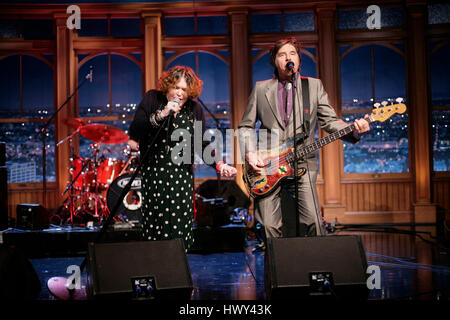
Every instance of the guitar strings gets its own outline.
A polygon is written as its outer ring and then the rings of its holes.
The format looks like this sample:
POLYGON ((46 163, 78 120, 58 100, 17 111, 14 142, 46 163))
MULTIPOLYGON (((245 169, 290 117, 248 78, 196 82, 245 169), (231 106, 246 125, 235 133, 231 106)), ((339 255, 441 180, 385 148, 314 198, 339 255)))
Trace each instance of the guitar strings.
MULTIPOLYGON (((322 140, 326 142, 324 145, 334 141, 339 138, 349 133, 354 130, 354 123, 340 130, 318 140, 306 146, 304 146, 297 151, 297 155, 302 157, 309 153, 318 149, 316 145, 320 145, 322 140), (315 145, 316 147, 311 150, 313 151, 308 152, 307 149, 315 145), (331 138, 331 141, 325 141, 330 138, 331 138), (344 132, 347 131, 349 132, 344 132)), ((279 157, 278 163, 288 163, 290 166, 292 159, 286 160, 287 157, 294 153, 291 151, 279 157)), ((266 168, 271 171, 280 166, 278 165, 276 166, 271 164, 266 168)), ((252 175, 254 174, 249 172, 248 177, 252 179, 260 176, 252 175)))

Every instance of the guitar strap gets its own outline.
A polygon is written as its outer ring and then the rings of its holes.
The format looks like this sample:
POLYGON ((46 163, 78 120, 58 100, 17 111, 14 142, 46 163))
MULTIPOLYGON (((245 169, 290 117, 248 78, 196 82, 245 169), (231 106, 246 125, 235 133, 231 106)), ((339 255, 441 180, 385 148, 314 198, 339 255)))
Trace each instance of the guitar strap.
POLYGON ((302 94, 303 102, 303 129, 305 134, 305 138, 308 137, 310 130, 310 107, 309 86, 309 82, 307 77, 301 77, 302 94))

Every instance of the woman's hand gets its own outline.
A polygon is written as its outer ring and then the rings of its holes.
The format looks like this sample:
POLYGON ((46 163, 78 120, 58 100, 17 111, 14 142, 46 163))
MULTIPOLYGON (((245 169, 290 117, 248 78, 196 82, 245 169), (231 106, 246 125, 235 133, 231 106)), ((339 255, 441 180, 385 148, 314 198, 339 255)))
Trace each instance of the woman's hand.
POLYGON ((140 150, 139 149, 139 145, 138 142, 135 141, 130 139, 128 142, 129 147, 130 145, 131 150, 136 151, 140 150))
POLYGON ((233 167, 227 164, 222 161, 219 161, 216 166, 217 173, 218 172, 219 172, 221 176, 227 177, 231 177, 235 175, 237 172, 236 168, 233 167))
POLYGON ((160 115, 162 118, 166 118, 173 112, 175 115, 181 110, 182 106, 181 104, 173 101, 169 101, 167 105, 165 107, 160 113, 160 115))

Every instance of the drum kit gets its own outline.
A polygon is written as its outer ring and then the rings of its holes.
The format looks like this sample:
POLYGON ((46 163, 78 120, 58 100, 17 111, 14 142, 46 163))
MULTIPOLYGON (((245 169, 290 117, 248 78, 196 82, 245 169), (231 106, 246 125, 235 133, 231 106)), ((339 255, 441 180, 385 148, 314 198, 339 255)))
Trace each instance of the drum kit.
MULTIPOLYGON (((63 193, 63 197, 68 191, 69 194, 53 221, 62 225, 88 225, 92 220, 92 223, 102 223, 109 215, 131 174, 138 167, 139 159, 139 153, 131 150, 128 145, 123 151, 127 160, 109 158, 100 152, 102 144, 120 144, 128 141, 129 137, 122 129, 106 124, 88 123, 78 118, 68 118, 63 123, 76 130, 56 145, 58 146, 68 139, 70 152, 69 182, 63 193), (90 145, 91 157, 79 157, 75 155, 73 144, 73 137, 77 134, 92 141, 90 145)), ((141 202, 140 179, 138 175, 130 191, 125 198, 114 218, 115 221, 139 223, 141 202)))

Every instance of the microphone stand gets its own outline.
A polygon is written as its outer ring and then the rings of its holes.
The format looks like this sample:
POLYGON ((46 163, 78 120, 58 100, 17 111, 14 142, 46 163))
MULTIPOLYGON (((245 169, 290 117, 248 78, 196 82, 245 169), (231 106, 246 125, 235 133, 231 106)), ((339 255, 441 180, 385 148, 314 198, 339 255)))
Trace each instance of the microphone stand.
POLYGON ((77 87, 74 91, 64 102, 52 115, 47 121, 41 129, 37 132, 33 138, 35 141, 42 134, 42 140, 43 146, 42 150, 43 154, 42 156, 43 164, 43 207, 46 208, 46 170, 46 139, 45 139, 47 132, 47 128, 56 116, 61 110, 70 100, 78 91, 84 84, 89 78, 92 83, 92 71, 93 69, 91 65, 89 74, 85 78, 77 87))
MULTIPOLYGON (((197 98, 197 99, 201 104, 206 111, 210 114, 214 121, 215 121, 218 128, 221 132, 223 137, 223 130, 222 126, 220 122, 215 116, 206 106, 200 98, 197 98)), ((219 195, 220 197, 222 191, 221 188, 221 178, 220 174, 216 169, 217 182, 218 184, 217 197, 215 198, 219 198, 219 195)))
POLYGON ((294 163, 294 180, 295 186, 294 184, 295 198, 294 196, 295 202, 295 209, 296 215, 295 213, 296 227, 296 236, 299 236, 300 232, 299 213, 299 206, 298 201, 299 199, 298 194, 299 186, 297 174, 298 174, 298 166, 297 151, 296 153, 297 148, 296 129, 297 125, 296 116, 296 110, 294 100, 295 102, 294 96, 296 92, 297 88, 295 84, 295 77, 296 73, 292 69, 292 73, 290 81, 293 89, 292 95, 293 117, 294 117, 293 122, 293 145, 294 153, 293 151, 294 157, 293 155, 294 163))

